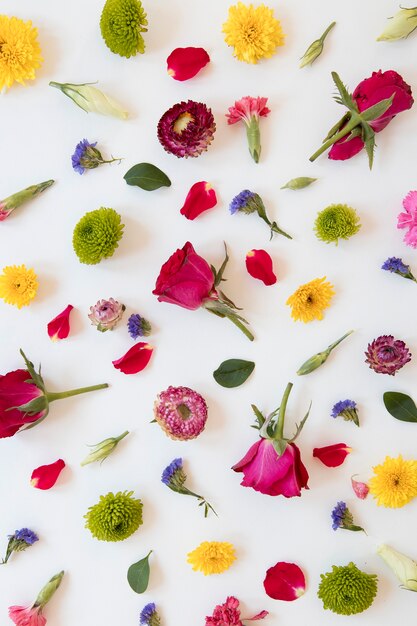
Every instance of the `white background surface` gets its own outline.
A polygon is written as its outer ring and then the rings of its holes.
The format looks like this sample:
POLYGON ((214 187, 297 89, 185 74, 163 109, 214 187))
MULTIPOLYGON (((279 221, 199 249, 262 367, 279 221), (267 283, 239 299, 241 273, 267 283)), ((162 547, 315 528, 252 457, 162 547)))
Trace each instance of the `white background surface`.
POLYGON ((383 408, 382 393, 390 389, 414 394, 416 358, 394 378, 375 374, 364 363, 364 350, 371 339, 385 333, 404 339, 415 354, 417 285, 379 270, 387 256, 401 256, 417 272, 416 252, 404 245, 395 221, 405 194, 416 186, 417 107, 397 117, 379 137, 374 169, 369 173, 365 153, 345 163, 330 162, 324 155, 313 165, 307 159, 343 111, 332 99, 331 70, 336 70, 351 89, 377 69, 397 69, 417 93, 417 36, 391 45, 374 41, 398 6, 394 0, 308 1, 270 2, 286 33, 287 43, 273 58, 253 67, 235 60, 220 31, 230 3, 223 0, 157 0, 144 2, 149 20, 145 54, 128 60, 112 54, 102 41, 98 26, 103 0, 74 0, 68 3, 1 0, 1 12, 31 20, 37 26, 45 63, 28 89, 16 86, 0 98, 0 198, 50 177, 58 181, 51 189, 1 224, 0 266, 24 263, 38 272, 39 294, 30 307, 20 310, 0 302, 1 338, 0 372, 21 368, 19 346, 42 368, 51 391, 108 381, 110 389, 55 403, 42 426, 0 442, 0 550, 5 551, 7 534, 25 525, 37 531, 41 540, 26 553, 14 556, 0 571, 0 623, 6 625, 8 605, 30 603, 47 579, 62 568, 68 573, 46 612, 50 626, 136 626, 144 603, 156 601, 165 626, 200 626, 216 605, 232 594, 241 599, 243 616, 265 609, 271 612, 265 624, 392 625, 400 613, 405 621, 414 617, 416 596, 399 589, 395 578, 374 552, 381 541, 417 558, 415 536, 417 501, 397 511, 377 507, 372 498, 359 502, 350 488, 350 476, 358 471, 364 480, 386 455, 416 457, 416 425, 395 421, 383 408), (298 442, 310 475, 310 490, 295 499, 271 498, 240 486, 241 475, 229 469, 256 439, 250 406, 254 402, 265 412, 275 409, 288 380, 295 382, 286 417, 289 431, 313 400, 312 414, 298 442), (162 263, 189 239, 208 261, 220 265, 224 239, 231 249, 226 293, 242 307, 257 336, 252 344, 229 323, 201 311, 191 312, 157 301, 151 292, 162 263), (156 137, 156 123, 167 108, 187 97, 205 102, 213 109, 218 129, 209 151, 197 159, 179 160, 163 151, 156 137), (148 369, 136 376, 123 376, 111 364, 133 344, 123 323, 112 333, 98 334, 87 318, 89 306, 110 295, 127 305, 125 320, 137 310, 152 322, 154 354, 148 369), (350 561, 379 576, 379 593, 372 607, 361 615, 348 618, 324 612, 316 594, 320 573, 350 561), (204 395, 210 407, 206 431, 195 442, 172 442, 151 419, 155 395, 170 384, 191 386, 204 395), (144 501, 144 524, 136 534, 122 543, 97 542, 84 527, 83 513, 105 493, 130 489, 144 501), (102 206, 112 207, 122 214, 126 232, 114 257, 95 266, 81 265, 72 250, 72 229, 84 213, 102 206), (132 114, 127 122, 85 113, 59 92, 47 86, 50 80, 79 83, 98 80, 98 87, 118 99, 132 114), (244 95, 267 96, 272 113, 261 121, 263 154, 257 166, 249 158, 243 126, 226 127, 226 109, 244 95), (301 284, 326 274, 337 292, 322 322, 293 323, 285 300, 301 284), (319 242, 311 229, 317 212, 334 201, 355 206, 363 222, 360 234, 336 247, 319 242), (282 559, 300 564, 307 577, 307 593, 295 603, 276 602, 265 595, 262 584, 266 569, 282 559), (225 574, 208 577, 192 571, 185 556, 203 540, 231 541, 239 558, 225 574), (271 217, 295 237, 293 241, 277 236, 270 244, 267 227, 253 216, 230 216, 227 203, 246 186, 261 194, 271 217), (196 78, 182 84, 166 74, 166 57, 175 47, 191 45, 204 46, 212 61, 196 78), (173 493, 160 482, 161 471, 176 456, 184 457, 190 488, 205 495, 220 514, 204 519, 195 501, 173 493), (103 166, 82 176, 72 171, 70 157, 78 140, 97 141, 104 154, 125 157, 121 165, 103 166), (191 184, 200 180, 210 180, 219 195, 218 206, 191 223, 178 213, 191 184), (129 167, 144 160, 156 164, 170 176, 173 187, 149 193, 126 185, 122 177, 129 167), (256 360, 256 371, 242 388, 227 390, 217 385, 211 375, 222 360, 233 357, 256 360), (250 248, 267 248, 274 260, 279 283, 268 288, 245 273, 244 258, 250 248), (103 465, 79 467, 89 445, 128 429, 132 433, 103 465), (356 331, 319 371, 301 379, 294 374, 302 362, 351 328, 356 331), (61 457, 68 465, 54 489, 43 493, 28 484, 32 469, 61 457), (126 583, 127 568, 153 548, 151 579, 147 594, 137 596, 126 583), (311 457, 313 447, 341 442, 351 445, 353 452, 342 467, 330 470, 311 457), (330 509, 343 498, 368 534, 331 530, 330 509), (50 342, 45 325, 69 303, 74 305, 71 336, 59 344, 50 342), (312 68, 298 70, 298 59, 333 19, 338 23, 327 40, 325 52, 312 68), (358 402, 362 427, 329 418, 333 403, 349 397, 358 402), (319 181, 298 193, 278 188, 295 176, 317 176, 319 181))

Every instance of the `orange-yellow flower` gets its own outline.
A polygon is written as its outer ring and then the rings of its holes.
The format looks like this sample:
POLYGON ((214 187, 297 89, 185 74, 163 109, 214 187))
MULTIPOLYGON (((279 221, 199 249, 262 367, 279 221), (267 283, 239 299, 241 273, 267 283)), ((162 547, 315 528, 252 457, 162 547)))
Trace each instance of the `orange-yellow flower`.
POLYGON ((19 18, 0 15, 0 92, 4 88, 8 88, 12 86, 14 82, 18 82, 24 85, 26 80, 33 80, 35 77, 35 69, 39 67, 43 60, 41 53, 41 49, 37 37, 37 29, 33 27, 30 20, 25 22, 19 18))

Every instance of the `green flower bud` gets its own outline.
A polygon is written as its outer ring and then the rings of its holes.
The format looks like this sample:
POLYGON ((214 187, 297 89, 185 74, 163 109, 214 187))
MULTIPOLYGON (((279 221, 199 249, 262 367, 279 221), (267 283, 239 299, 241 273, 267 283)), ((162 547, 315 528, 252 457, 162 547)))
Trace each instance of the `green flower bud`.
POLYGON ((311 357, 306 361, 302 365, 297 372, 298 375, 304 375, 310 373, 322 365, 326 361, 330 354, 336 346, 340 344, 343 340, 353 332, 353 329, 344 335, 339 339, 333 343, 329 345, 325 351, 317 353, 317 354, 311 357))
POLYGON ((308 186, 317 180, 316 178, 304 177, 299 177, 289 180, 283 187, 282 185, 281 189, 286 189, 297 190, 302 189, 308 186))
POLYGON ((377 41, 394 41, 405 38, 417 28, 417 7, 411 8, 402 8, 392 17, 388 19, 388 23, 384 31, 377 39, 377 41))
POLYGON ((62 571, 52 577, 49 581, 42 589, 38 595, 36 600, 33 606, 38 608, 38 606, 43 607, 47 604, 60 585, 65 572, 62 571))
POLYGON ((81 108, 87 112, 92 112, 117 117, 124 120, 128 117, 128 113, 121 108, 113 99, 98 89, 91 86, 91 83, 81 84, 60 83, 52 81, 48 84, 60 90, 69 97, 81 108))
POLYGON ((49 187, 56 181, 53 180, 49 180, 44 182, 30 186, 12 195, 0 200, 0 221, 2 221, 8 217, 12 211, 33 198, 37 196, 49 187))
POLYGON ((316 40, 310 45, 301 59, 300 68, 302 68, 307 65, 311 65, 321 54, 323 50, 324 46, 324 41, 331 29, 335 26, 336 22, 332 22, 320 38, 316 40))
POLYGON ((93 448, 89 455, 81 462, 81 467, 91 463, 98 461, 104 461, 113 451, 121 440, 129 434, 129 431, 126 431, 117 437, 108 438, 97 444, 91 447, 93 448))
POLYGON ((377 552, 379 555, 392 570, 402 584, 402 588, 416 592, 417 592, 417 563, 410 558, 384 544, 377 548, 377 552))

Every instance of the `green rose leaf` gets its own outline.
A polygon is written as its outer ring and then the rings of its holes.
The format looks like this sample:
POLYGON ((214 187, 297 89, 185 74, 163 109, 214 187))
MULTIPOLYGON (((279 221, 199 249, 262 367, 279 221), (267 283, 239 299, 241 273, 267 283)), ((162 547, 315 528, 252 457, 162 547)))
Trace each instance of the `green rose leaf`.
POLYGON ((137 186, 147 191, 152 191, 164 186, 168 187, 171 186, 171 182, 167 175, 154 165, 147 163, 142 163, 134 165, 125 175, 124 178, 128 185, 137 186))
POLYGON ((128 570, 127 575, 127 579, 129 584, 133 591, 139 594, 144 593, 148 587, 150 572, 149 559, 152 549, 146 557, 131 565, 128 570))
POLYGON ((221 363, 218 369, 213 372, 213 376, 217 383, 222 386, 228 388, 238 387, 246 381, 253 371, 255 366, 255 362, 238 359, 230 359, 221 363))
POLYGON ((304 177, 300 177, 289 180, 281 189, 286 189, 297 190, 302 189, 308 186, 317 180, 316 178, 304 177))
POLYGON ((383 396, 383 402, 388 412, 395 418, 402 421, 411 422, 417 422, 417 407, 413 400, 408 395, 398 392, 385 392, 383 396))

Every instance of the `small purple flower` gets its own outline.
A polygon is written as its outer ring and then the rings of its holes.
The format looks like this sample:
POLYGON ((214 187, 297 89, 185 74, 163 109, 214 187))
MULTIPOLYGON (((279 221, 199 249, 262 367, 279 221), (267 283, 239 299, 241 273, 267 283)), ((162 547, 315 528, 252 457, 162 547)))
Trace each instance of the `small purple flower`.
POLYGON ((152 330, 151 325, 146 319, 135 313, 130 316, 127 323, 129 335, 135 340, 139 337, 144 336, 149 336, 152 330))
POLYGON ((378 337, 369 344, 365 354, 366 358, 365 362, 377 373, 393 375, 411 360, 411 354, 404 341, 397 340, 391 335, 384 335, 378 337))
POLYGON ((84 139, 77 144, 74 154, 71 157, 73 169, 80 174, 84 173, 86 169, 93 169, 105 163, 111 163, 119 159, 104 160, 100 151, 96 148, 97 142, 91 143, 86 139, 84 139))
POLYGON ((293 238, 280 228, 279 228, 276 222, 271 222, 268 217, 266 211, 262 198, 256 193, 246 189, 237 194, 233 199, 229 206, 229 210, 232 215, 241 212, 246 214, 250 214, 256 212, 263 221, 270 227, 271 239, 275 232, 291 239, 293 238))
MULTIPOLYGON (((178 473, 181 472, 183 473, 183 463, 182 458, 177 458, 172 461, 164 470, 162 475, 161 480, 167 486, 171 487, 171 483, 173 483, 177 477, 178 473)), ((185 480, 185 475, 184 478, 185 480)))
POLYGON ((15 531, 13 538, 18 541, 22 541, 28 545, 33 545, 36 541, 40 540, 39 539, 35 532, 27 528, 23 528, 15 531))
POLYGON ((347 421, 353 421, 359 427, 359 421, 356 402, 348 399, 341 401, 337 402, 333 407, 331 417, 336 418, 341 416, 347 421))
POLYGON ((199 506, 204 506, 204 516, 207 517, 209 510, 212 510, 217 516, 217 514, 211 505, 207 502, 205 498, 189 490, 185 485, 187 478, 183 468, 183 462, 182 458, 175 458, 164 470, 161 479, 161 481, 173 491, 180 494, 192 496, 198 499, 199 503, 199 506))
POLYGON ((347 506, 345 502, 339 501, 332 511, 331 513, 332 523, 332 527, 334 531, 340 528, 352 531, 363 531, 363 528, 354 524, 353 523, 353 517, 347 506))
POLYGON ((148 603, 142 610, 140 614, 140 626, 160 626, 160 619, 156 609, 155 603, 148 603))
POLYGON ((99 300, 94 306, 90 307, 90 313, 88 316, 92 323, 92 324, 96 326, 98 331, 103 332, 113 329, 121 319, 126 307, 122 304, 112 298, 108 300, 99 300))
POLYGON ((381 267, 381 269, 394 273, 411 280, 417 282, 416 278, 413 275, 410 269, 410 266, 403 263, 402 259, 395 257, 390 257, 385 261, 381 267))
POLYGON ((14 534, 8 536, 8 540, 9 539, 4 559, 0 563, 1 564, 6 564, 10 557, 13 552, 18 552, 23 551, 32 545, 39 540, 38 536, 31 530, 27 528, 22 528, 21 530, 16 530, 14 534))

